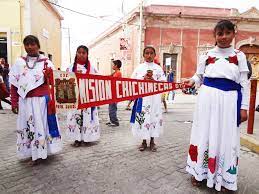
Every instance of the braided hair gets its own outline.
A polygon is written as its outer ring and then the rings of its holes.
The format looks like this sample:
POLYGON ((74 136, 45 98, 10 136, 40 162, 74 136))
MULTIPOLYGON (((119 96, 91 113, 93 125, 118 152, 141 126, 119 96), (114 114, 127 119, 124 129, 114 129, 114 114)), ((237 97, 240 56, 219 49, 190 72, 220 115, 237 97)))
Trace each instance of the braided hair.
MULTIPOLYGON (((76 52, 80 51, 79 50, 79 49, 83 49, 87 54, 87 58, 85 64, 84 68, 85 67, 87 70, 89 63, 88 56, 89 50, 86 46, 82 45, 81 45, 77 47, 77 51, 76 52)), ((76 53, 74 60, 72 71, 75 72, 76 71, 77 59, 77 55, 76 53)))

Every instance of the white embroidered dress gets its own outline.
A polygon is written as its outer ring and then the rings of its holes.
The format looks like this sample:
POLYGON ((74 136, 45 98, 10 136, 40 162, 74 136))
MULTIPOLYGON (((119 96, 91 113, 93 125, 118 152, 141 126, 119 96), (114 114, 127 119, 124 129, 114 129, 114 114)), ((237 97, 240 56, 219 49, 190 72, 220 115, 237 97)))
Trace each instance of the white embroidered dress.
MULTIPOLYGON (((97 106, 93 111, 89 108, 81 110, 77 110, 69 111, 67 115, 67 135, 71 140, 75 141, 75 140, 79 141, 88 142, 92 142, 97 141, 100 137, 100 129, 98 113, 97 106)), ((77 64, 77 71, 82 73, 86 73, 88 71, 87 70, 84 66, 84 65, 77 64)), ((90 66, 90 70, 89 74, 97 74, 97 70, 92 66, 90 66)), ((71 72, 72 72, 72 69, 73 65, 67 70, 71 72)))
MULTIPOLYGON (((150 139, 150 137, 159 137, 163 130, 162 108, 161 105, 161 94, 157 94, 151 96, 143 97, 142 108, 142 112, 140 113, 136 113, 136 116, 135 123, 132 124, 132 132, 134 136, 139 138, 142 139, 150 139)), ((159 65, 152 62, 153 63, 143 62, 145 63, 139 65, 134 71, 132 75, 133 80, 134 79, 139 79, 143 80, 147 72, 147 70, 152 70, 153 72, 153 76, 154 80, 159 81, 165 81, 166 79, 163 70, 159 65)))
MULTIPOLYGON (((215 88, 202 85, 199 91, 197 102, 195 110, 190 142, 190 146, 189 151, 186 170, 195 177, 196 180, 201 181, 207 178, 207 186, 211 188, 215 185, 215 189, 220 191, 222 186, 230 190, 237 190, 238 159, 240 146, 240 134, 239 127, 237 127, 237 91, 223 91, 215 88)), ((203 77, 216 78, 225 78, 241 84, 242 88, 241 92, 243 96, 241 104, 241 109, 248 109, 248 89, 249 83, 247 77, 248 70, 246 56, 240 51, 232 49, 233 47, 222 49, 216 46, 214 49, 210 50, 204 55, 200 57, 200 59, 196 74, 193 77, 196 83, 200 83, 203 77), (238 64, 235 64, 234 61, 228 60, 230 57, 238 59, 238 64), (214 61, 208 64, 208 57, 213 58, 214 61)))
MULTIPOLYGON (((15 86, 18 90, 19 99, 18 106, 19 109, 17 121, 17 151, 19 159, 25 159, 31 157, 33 161, 39 159, 46 159, 47 155, 56 153, 62 150, 62 146, 61 137, 52 138, 49 133, 47 118, 47 103, 45 97, 26 97, 27 93, 43 84, 45 80, 43 73, 44 65, 44 61, 35 63, 34 67, 34 62, 38 59, 35 57, 28 57, 28 66, 33 68, 28 68, 24 59, 18 58, 15 64, 11 67, 9 75, 10 83, 15 86)), ((47 60, 48 67, 55 68, 51 61, 47 60)), ((43 55, 39 55, 39 60, 45 58, 43 55)))

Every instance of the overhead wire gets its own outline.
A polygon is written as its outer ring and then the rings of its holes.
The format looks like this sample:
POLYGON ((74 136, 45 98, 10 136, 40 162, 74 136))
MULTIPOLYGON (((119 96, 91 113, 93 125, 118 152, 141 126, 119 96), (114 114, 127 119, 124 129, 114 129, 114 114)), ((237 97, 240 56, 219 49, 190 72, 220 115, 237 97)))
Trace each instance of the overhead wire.
MULTIPOLYGON (((119 21, 109 20, 109 19, 102 18, 99 16, 95 16, 90 14, 84 13, 68 8, 58 4, 50 1, 48 0, 43 0, 55 6, 68 11, 81 15, 92 18, 100 20, 112 22, 113 24, 117 24, 115 23, 123 25, 125 24, 125 22, 121 22, 120 20, 124 19, 123 18, 123 17, 119 19, 119 21)), ((129 25, 139 26, 138 24, 126 24, 129 25)))

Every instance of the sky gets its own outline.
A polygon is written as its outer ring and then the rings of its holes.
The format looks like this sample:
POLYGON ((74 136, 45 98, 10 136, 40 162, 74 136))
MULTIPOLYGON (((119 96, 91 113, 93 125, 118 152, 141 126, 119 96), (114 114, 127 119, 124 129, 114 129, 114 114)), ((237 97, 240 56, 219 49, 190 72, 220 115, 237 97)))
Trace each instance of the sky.
MULTIPOLYGON (((107 29, 113 24, 130 11, 139 5, 140 0, 58 0, 58 4, 64 7, 93 16, 98 17, 98 19, 89 17, 71 12, 60 8, 59 9, 64 18, 62 22, 62 27, 64 28, 62 31, 63 59, 63 63, 68 63, 69 61, 68 32, 67 28, 71 29, 70 30, 71 52, 72 58, 72 62, 77 46, 83 44, 87 45, 91 41, 107 29)), ((144 5, 156 4, 171 5, 199 6, 206 7, 231 8, 237 8, 241 13, 247 10, 253 6, 259 10, 259 0, 144 0, 144 5)))

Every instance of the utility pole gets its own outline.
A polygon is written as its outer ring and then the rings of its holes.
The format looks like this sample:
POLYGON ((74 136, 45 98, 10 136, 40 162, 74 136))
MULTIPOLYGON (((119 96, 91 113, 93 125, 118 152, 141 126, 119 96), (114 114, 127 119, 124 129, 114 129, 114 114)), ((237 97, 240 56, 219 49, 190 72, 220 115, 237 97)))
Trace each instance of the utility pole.
POLYGON ((140 11, 140 15, 139 19, 140 17, 139 24, 139 44, 138 59, 138 64, 142 63, 141 62, 142 56, 142 39, 143 23, 143 6, 144 0, 140 0, 140 5, 139 7, 140 11))
POLYGON ((70 33, 70 28, 66 28, 68 29, 68 33, 69 47, 69 53, 70 65, 72 63, 71 58, 71 46, 70 33))
POLYGON ((69 63, 71 64, 72 63, 71 58, 71 42, 70 37, 71 39, 70 32, 70 28, 68 27, 62 27, 62 29, 66 29, 68 32, 68 37, 69 51, 69 63))

